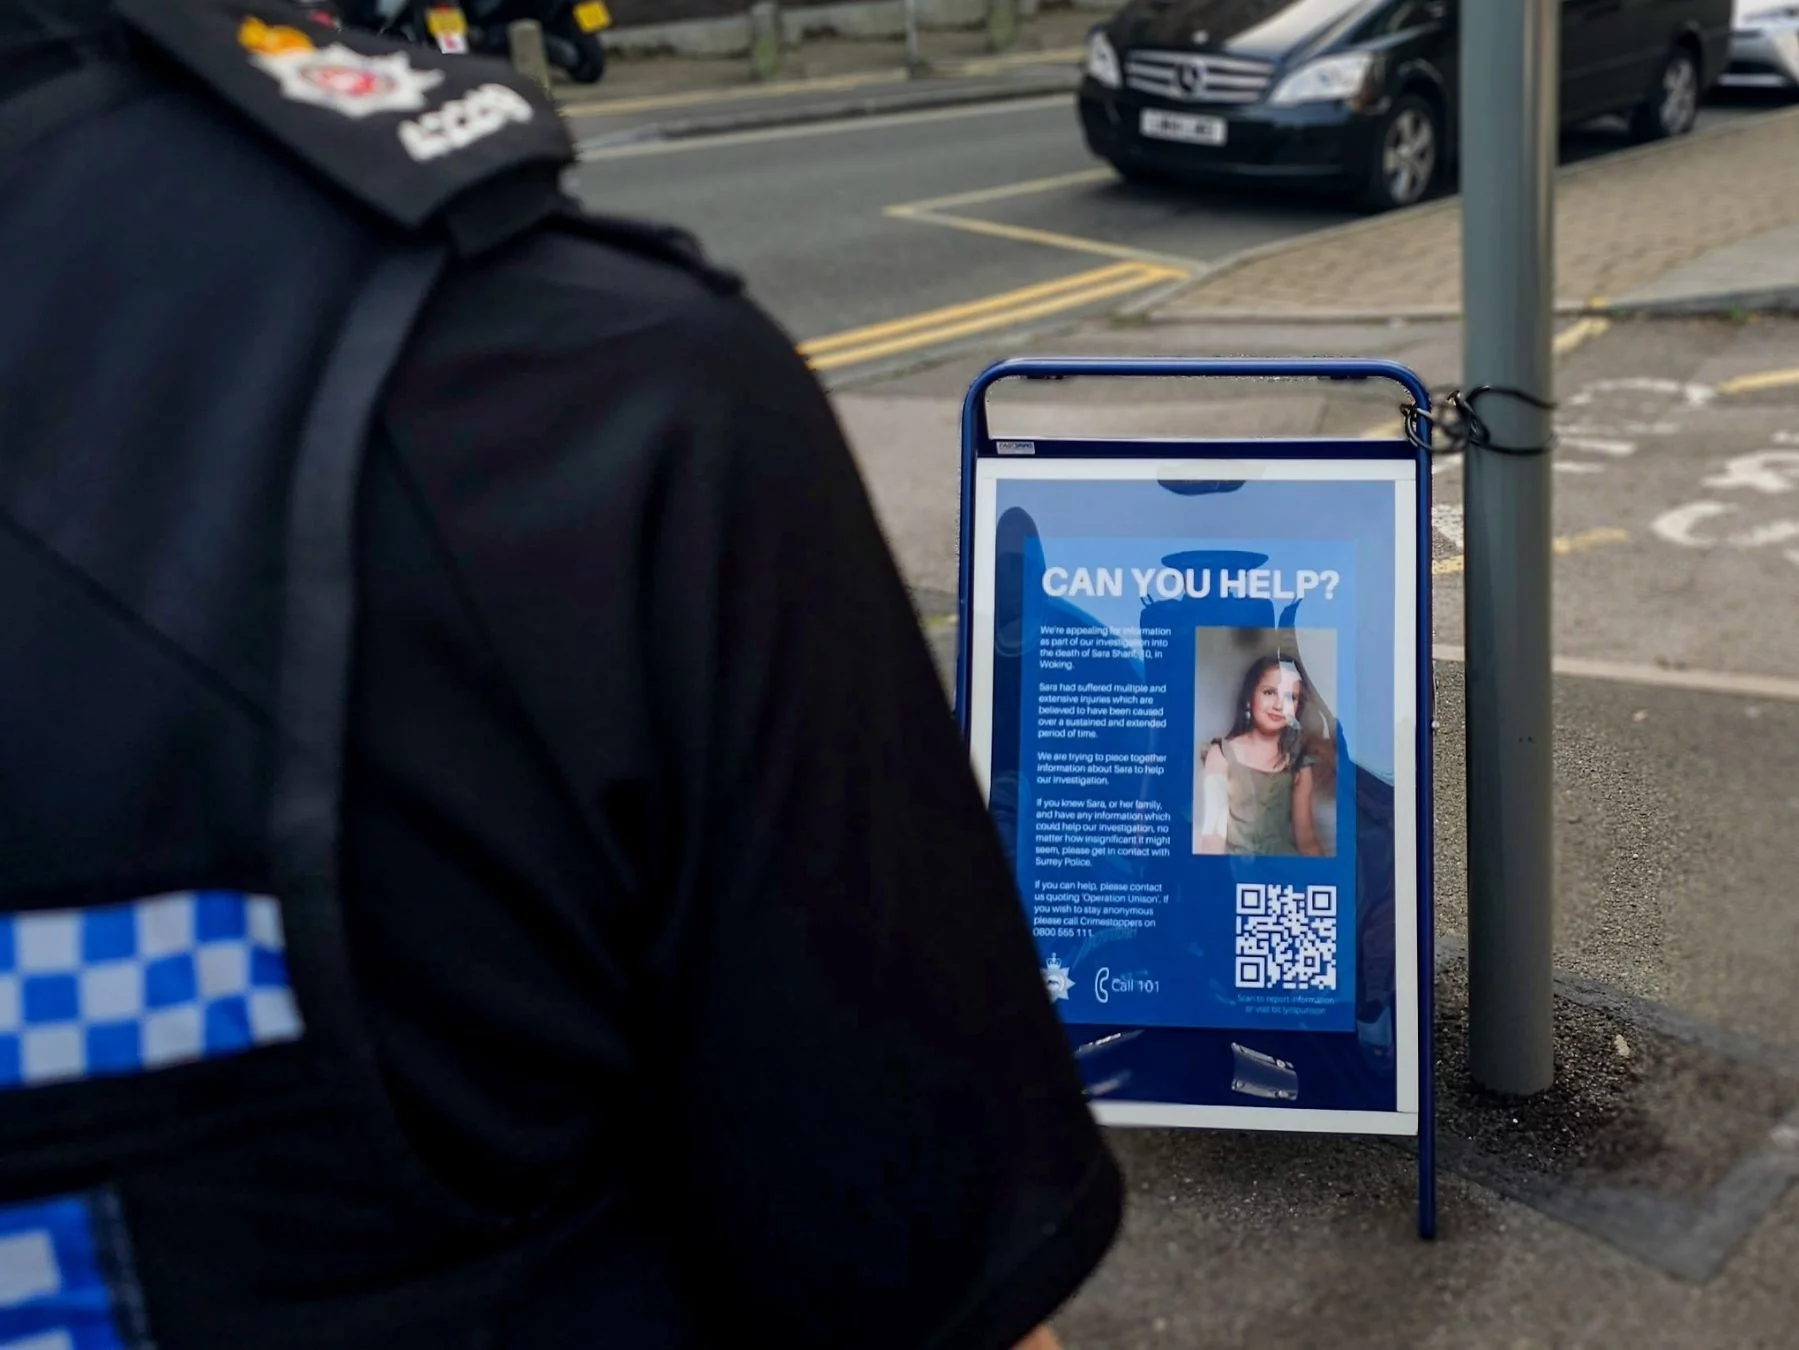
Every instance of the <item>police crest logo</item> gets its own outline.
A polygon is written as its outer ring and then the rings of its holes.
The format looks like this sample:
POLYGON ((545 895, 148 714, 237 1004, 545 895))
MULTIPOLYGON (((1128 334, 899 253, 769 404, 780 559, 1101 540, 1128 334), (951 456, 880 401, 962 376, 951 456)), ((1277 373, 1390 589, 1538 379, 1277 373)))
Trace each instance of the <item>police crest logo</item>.
POLYGON ((1059 957, 1052 955, 1043 971, 1046 986, 1052 1001, 1067 1001, 1072 988, 1073 981, 1068 969, 1059 961, 1059 957))
POLYGON ((443 72, 413 69, 405 53, 382 56, 365 55, 336 43, 321 49, 301 30, 249 18, 239 27, 238 40, 256 66, 279 81, 284 97, 358 118, 378 113, 419 111, 426 106, 425 93, 444 81, 443 72))

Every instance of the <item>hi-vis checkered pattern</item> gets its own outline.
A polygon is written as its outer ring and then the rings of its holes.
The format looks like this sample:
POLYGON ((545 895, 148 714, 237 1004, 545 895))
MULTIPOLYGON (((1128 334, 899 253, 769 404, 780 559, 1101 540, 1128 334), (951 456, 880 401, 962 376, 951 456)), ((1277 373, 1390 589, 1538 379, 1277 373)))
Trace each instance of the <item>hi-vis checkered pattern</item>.
POLYGON ((234 892, 190 892, 87 908, 0 915, 0 1091, 107 1076, 137 1074, 299 1038, 304 1028, 288 977, 280 906, 274 898, 234 892))

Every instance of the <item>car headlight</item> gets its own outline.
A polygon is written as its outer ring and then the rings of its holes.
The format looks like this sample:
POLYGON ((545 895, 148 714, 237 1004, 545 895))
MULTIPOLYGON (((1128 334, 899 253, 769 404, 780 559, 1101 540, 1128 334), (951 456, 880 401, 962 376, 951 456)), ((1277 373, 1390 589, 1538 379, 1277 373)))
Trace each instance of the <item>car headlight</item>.
POLYGON ((1275 105, 1291 105, 1320 102, 1350 101, 1359 97, 1370 83, 1376 62, 1374 54, 1362 52, 1324 58, 1302 67, 1281 81, 1268 101, 1275 105))
POLYGON ((1084 67, 1085 73, 1098 83, 1110 88, 1119 88, 1122 83, 1121 66, 1115 49, 1107 36, 1102 32, 1095 32, 1088 38, 1084 67))

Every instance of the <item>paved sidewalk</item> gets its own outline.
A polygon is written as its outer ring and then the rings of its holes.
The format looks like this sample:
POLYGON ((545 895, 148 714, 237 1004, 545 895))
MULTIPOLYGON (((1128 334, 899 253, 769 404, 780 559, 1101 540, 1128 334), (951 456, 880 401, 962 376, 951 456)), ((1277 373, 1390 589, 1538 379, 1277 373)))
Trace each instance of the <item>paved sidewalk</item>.
MULTIPOLYGON (((1410 1150, 1378 1141, 1153 1130, 1113 1131, 1131 1186, 1124 1235, 1094 1280, 1055 1321, 1069 1350, 1251 1350, 1274 1342, 1304 1350, 1793 1350, 1799 1335, 1799 917, 1792 869, 1799 815, 1799 634, 1789 622, 1799 565, 1799 320, 1643 319, 1596 324, 1557 361, 1563 439, 1555 492, 1555 777, 1558 1081, 1547 1095, 1519 1104, 1473 1089, 1465 1066, 1465 910, 1459 460, 1433 478, 1433 606, 1436 629, 1440 1124, 1445 1166, 1440 1239, 1425 1245, 1412 1235, 1410 1150)), ((1346 354, 1397 358, 1434 384, 1453 380, 1461 362, 1457 322, 1331 323, 1103 326, 983 351, 833 397, 947 676, 953 653, 958 399, 975 373, 998 354, 1346 354)), ((1392 413, 1393 391, 1343 386, 1066 381, 1001 387, 991 401, 996 435, 1358 435, 1392 413)))
MULTIPOLYGON (((1557 173, 1556 276, 1558 307, 1639 310, 1799 308, 1799 108, 1564 167, 1557 173)), ((1240 256, 1204 277, 1159 309, 1157 317, 1175 322, 1238 312, 1262 318, 1317 314, 1455 313, 1461 304, 1461 218, 1459 198, 1449 197, 1412 209, 1356 222, 1240 256)))

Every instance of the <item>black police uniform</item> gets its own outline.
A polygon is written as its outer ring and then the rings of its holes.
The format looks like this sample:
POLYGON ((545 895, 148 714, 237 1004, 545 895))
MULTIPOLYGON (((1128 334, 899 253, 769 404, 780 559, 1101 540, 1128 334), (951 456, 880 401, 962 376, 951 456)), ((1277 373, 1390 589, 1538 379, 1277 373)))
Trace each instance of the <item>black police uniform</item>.
POLYGON ((789 1347, 1006 1347, 1055 1309, 1096 1264, 1116 1230, 1121 1183, 1086 1109, 1009 880, 903 591, 829 409, 788 340, 675 234, 581 217, 555 187, 570 150, 551 107, 498 66, 293 26, 282 0, 0 0, 0 1058, 0 1341, 49 1350, 679 1346, 764 1341, 789 1347))

